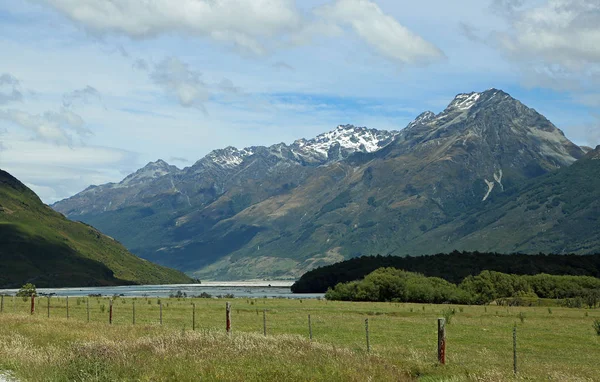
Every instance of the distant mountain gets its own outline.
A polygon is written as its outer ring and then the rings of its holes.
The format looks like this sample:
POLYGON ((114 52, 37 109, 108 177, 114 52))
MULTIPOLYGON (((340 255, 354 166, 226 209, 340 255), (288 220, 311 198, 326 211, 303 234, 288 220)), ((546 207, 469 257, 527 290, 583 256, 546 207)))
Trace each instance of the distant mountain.
POLYGON ((156 265, 132 255, 121 244, 92 227, 81 223, 72 222, 42 203, 36 194, 7 172, 0 170, 0 288, 19 287, 29 281, 40 287, 120 285, 130 284, 186 283, 192 281, 188 277, 177 271, 156 265))
MULTIPOLYGON (((56 210, 99 227, 120 240, 131 250, 142 257, 192 273, 202 278, 236 279, 274 277, 293 278, 312 268, 360 255, 388 254, 403 255, 421 255, 462 249, 467 250, 537 251, 546 249, 524 244, 525 236, 544 236, 547 228, 517 230, 509 225, 487 231, 491 223, 483 218, 501 220, 499 203, 522 192, 539 178, 570 166, 585 155, 585 151, 567 139, 561 131, 544 117, 501 90, 491 89, 483 92, 458 94, 441 113, 424 112, 398 133, 345 125, 312 139, 300 139, 290 145, 283 144, 239 150, 231 147, 214 151, 183 171, 161 165, 165 172, 145 183, 108 185, 92 188, 54 205, 56 210)), ((582 235, 574 235, 572 240, 561 239, 554 248, 561 252, 589 253, 600 248, 579 246, 582 235)), ((563 216, 553 216, 551 223, 572 219, 566 210, 563 216)), ((535 220, 537 214, 526 215, 535 220)))

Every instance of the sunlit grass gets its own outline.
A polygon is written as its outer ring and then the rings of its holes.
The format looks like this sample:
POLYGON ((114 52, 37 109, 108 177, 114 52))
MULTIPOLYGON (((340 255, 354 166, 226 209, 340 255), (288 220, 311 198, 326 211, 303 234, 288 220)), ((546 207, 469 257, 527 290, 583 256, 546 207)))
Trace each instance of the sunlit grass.
POLYGON ((105 298, 89 298, 91 323, 87 323, 86 298, 69 298, 69 320, 67 320, 65 298, 52 298, 48 320, 45 298, 37 298, 34 317, 27 314, 31 303, 7 297, 0 318, 0 369, 10 370, 24 380, 199 380, 321 380, 399 380, 418 377, 424 380, 474 380, 491 381, 514 380, 512 360, 512 329, 516 322, 518 330, 519 379, 575 381, 600 380, 600 338, 593 329, 593 322, 600 318, 600 310, 553 308, 551 315, 546 308, 512 308, 492 306, 455 306, 456 313, 447 329, 448 349, 448 364, 442 367, 436 364, 437 320, 448 305, 331 302, 323 300, 231 299, 233 332, 229 338, 225 333, 225 299, 116 298, 113 305, 113 325, 108 325, 109 301, 105 298), (369 318, 371 353, 366 353, 364 318, 369 318), (196 304, 196 331, 192 331, 192 303, 196 304), (308 313, 312 320, 313 344, 308 339, 308 313), (267 312, 267 338, 263 336, 263 309, 267 312), (163 307, 163 326, 159 325, 160 299, 163 307), (136 325, 132 325, 132 305, 135 301, 136 325))

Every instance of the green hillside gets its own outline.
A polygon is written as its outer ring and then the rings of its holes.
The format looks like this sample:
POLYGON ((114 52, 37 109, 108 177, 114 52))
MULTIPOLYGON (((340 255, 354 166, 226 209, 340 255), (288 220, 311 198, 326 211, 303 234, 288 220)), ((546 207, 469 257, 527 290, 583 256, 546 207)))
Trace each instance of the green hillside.
POLYGON ((31 281, 39 287, 117 285, 122 284, 145 284, 184 283, 191 282, 190 278, 178 271, 159 266, 130 254, 120 243, 85 224, 71 221, 42 203, 36 194, 7 172, 0 170, 0 287, 16 287, 31 281))

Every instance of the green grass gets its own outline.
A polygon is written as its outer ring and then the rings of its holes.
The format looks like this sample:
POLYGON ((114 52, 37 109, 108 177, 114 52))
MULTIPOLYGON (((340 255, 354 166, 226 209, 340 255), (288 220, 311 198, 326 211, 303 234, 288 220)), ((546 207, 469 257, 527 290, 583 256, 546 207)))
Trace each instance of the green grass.
POLYGON ((29 189, 9 174, 0 169, 0 287, 19 287, 29 281, 40 287, 135 284, 154 284, 187 283, 192 281, 189 277, 178 271, 162 267, 137 257, 129 252, 123 245, 88 225, 71 221, 42 203, 40 199, 29 189))
POLYGON ((594 331, 592 322, 600 318, 600 310, 553 308, 551 315, 545 307, 512 308, 493 306, 459 306, 410 304, 333 302, 322 300, 247 299, 185 299, 163 298, 163 326, 159 325, 158 298, 118 298, 114 301, 112 326, 108 324, 108 298, 89 298, 91 323, 87 323, 86 298, 69 298, 70 318, 66 319, 65 298, 51 298, 51 319, 46 318, 46 298, 38 298, 35 316, 27 314, 31 303, 5 296, 4 313, 0 315, 0 369, 12 370, 22 380, 199 380, 370 380, 402 380, 408 377, 428 381, 494 381, 515 380, 512 371, 512 327, 516 322, 518 330, 519 380, 600 380, 600 369, 596 366, 600 351, 600 337, 594 331), (443 310, 452 307, 457 311, 447 329, 447 365, 442 367, 436 364, 437 320, 443 310), (230 339, 225 334, 225 301, 232 301, 232 334, 230 339), (366 353, 364 318, 369 318, 371 354, 366 353), (262 336, 263 309, 267 310, 267 339, 262 336), (307 314, 311 316, 314 342, 308 340, 307 314), (196 331, 192 332, 192 302, 196 304, 196 331), (132 303, 136 304, 136 326, 132 325, 132 303), (526 316, 524 323, 519 320, 520 312, 526 316), (94 369, 100 374, 93 378, 94 369))

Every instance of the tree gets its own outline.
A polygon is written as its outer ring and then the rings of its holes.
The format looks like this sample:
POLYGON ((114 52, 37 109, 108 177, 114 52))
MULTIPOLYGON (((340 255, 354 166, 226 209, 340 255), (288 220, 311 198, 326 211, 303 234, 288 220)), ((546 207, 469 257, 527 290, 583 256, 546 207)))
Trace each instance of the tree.
POLYGON ((34 294, 36 294, 36 287, 35 285, 31 283, 27 283, 20 288, 16 295, 17 297, 21 297, 25 300, 30 297, 34 294))

